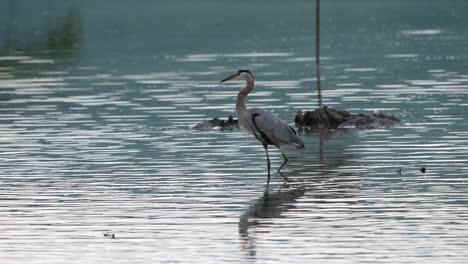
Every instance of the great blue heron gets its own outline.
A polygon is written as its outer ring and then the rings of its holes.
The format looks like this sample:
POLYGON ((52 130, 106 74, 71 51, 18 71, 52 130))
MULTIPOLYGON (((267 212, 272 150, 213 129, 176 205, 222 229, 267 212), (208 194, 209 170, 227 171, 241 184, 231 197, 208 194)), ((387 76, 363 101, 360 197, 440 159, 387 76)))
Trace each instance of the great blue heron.
POLYGON ((273 145, 277 147, 283 156, 284 160, 283 164, 279 167, 278 172, 283 168, 288 161, 288 159, 282 149, 282 145, 292 145, 299 149, 301 149, 305 147, 303 140, 299 137, 294 129, 279 118, 262 109, 256 108, 247 109, 245 103, 247 95, 253 90, 255 84, 253 74, 247 70, 239 70, 238 72, 222 80, 221 83, 236 79, 242 79, 246 80, 246 86, 238 92, 237 98, 236 109, 240 126, 246 129, 256 137, 262 144, 265 150, 267 160, 268 172, 268 181, 270 178, 270 161, 268 151, 268 146, 273 145))

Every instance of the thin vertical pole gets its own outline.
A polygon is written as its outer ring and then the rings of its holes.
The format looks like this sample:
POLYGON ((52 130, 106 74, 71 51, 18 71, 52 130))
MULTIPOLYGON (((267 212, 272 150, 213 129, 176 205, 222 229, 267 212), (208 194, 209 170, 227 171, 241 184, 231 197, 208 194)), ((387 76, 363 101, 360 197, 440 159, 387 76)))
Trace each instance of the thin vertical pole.
POLYGON ((318 100, 319 108, 323 107, 322 106, 321 86, 320 73, 320 0, 316 0, 316 72, 317 84, 318 100))

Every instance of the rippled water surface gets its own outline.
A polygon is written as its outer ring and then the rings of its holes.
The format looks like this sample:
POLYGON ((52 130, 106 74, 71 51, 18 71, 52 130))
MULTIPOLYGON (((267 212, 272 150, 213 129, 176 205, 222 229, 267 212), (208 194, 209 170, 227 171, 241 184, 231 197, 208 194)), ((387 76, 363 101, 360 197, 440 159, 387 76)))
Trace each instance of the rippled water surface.
MULTIPOLYGON (((322 5, 322 92, 324 105, 356 113, 382 112, 399 117, 402 121, 398 127, 369 130, 352 129, 302 134, 307 148, 300 150, 286 148, 290 161, 281 174, 273 173, 268 194, 266 190, 266 163, 262 147, 254 138, 238 130, 203 132, 190 129, 197 123, 215 117, 235 116, 235 95, 243 83, 218 84, 219 80, 242 68, 249 68, 255 75, 258 84, 247 102, 252 107, 266 108, 292 125, 296 111, 317 108, 314 57, 314 1, 298 1, 294 5, 282 1, 245 2, 207 1, 194 3, 185 1, 117 1, 111 5, 82 1, 50 1, 48 5, 23 1, 0 1, 0 263, 145 263, 171 262, 178 263, 466 263, 468 259, 468 121, 468 61, 467 4, 463 1, 334 1, 322 5)), ((280 153, 271 149, 272 167, 278 168, 282 161, 280 153)))

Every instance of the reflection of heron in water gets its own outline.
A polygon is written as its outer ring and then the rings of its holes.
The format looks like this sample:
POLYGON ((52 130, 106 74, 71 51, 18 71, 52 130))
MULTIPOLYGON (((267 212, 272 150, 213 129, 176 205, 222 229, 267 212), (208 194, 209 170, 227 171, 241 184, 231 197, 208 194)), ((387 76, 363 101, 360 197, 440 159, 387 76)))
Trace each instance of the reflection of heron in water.
POLYGON ((256 219, 277 218, 281 217, 281 214, 295 207, 294 204, 298 198, 304 195, 305 189, 300 187, 298 188, 291 188, 287 187, 286 184, 276 192, 272 193, 266 191, 263 196, 254 201, 246 210, 239 220, 239 233, 243 250, 247 250, 252 257, 256 254, 255 245, 255 241, 249 234, 249 228, 252 226, 259 226, 260 222, 251 218, 256 219))
POLYGON ((288 161, 288 159, 283 151, 281 147, 284 145, 294 145, 296 148, 301 149, 305 147, 303 140, 299 137, 294 129, 279 118, 262 109, 256 108, 247 109, 245 102, 247 95, 254 89, 254 78, 251 72, 247 70, 239 70, 237 73, 230 76, 221 81, 222 82, 240 78, 246 80, 247 84, 238 94, 237 97, 236 109, 240 126, 245 128, 255 136, 263 145, 267 159, 268 173, 268 184, 270 179, 270 161, 268 153, 268 145, 274 145, 279 149, 284 158, 283 164, 279 167, 278 172, 281 170, 288 161))
POLYGON ((276 191, 272 192, 268 192, 268 187, 263 196, 250 202, 248 206, 240 217, 238 225, 238 229, 241 246, 243 251, 247 252, 252 257, 256 255, 256 235, 261 233, 257 230, 263 230, 270 225, 272 221, 267 219, 274 219, 284 217, 285 213, 296 208, 298 199, 305 196, 314 198, 316 204, 325 204, 317 206, 324 206, 335 201, 343 202, 343 199, 348 199, 354 197, 358 192, 360 188, 360 180, 347 171, 338 170, 343 166, 350 166, 351 160, 345 159, 324 161, 321 156, 318 163, 320 170, 317 170, 317 166, 298 166, 296 170, 289 171, 286 173, 279 173, 284 177, 285 181, 281 187, 276 191))

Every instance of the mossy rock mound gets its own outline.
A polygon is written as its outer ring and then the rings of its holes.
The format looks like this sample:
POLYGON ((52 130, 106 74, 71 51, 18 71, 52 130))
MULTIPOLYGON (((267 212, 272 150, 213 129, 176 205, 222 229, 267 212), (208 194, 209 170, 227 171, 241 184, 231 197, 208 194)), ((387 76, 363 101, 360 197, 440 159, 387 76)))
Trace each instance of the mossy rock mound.
POLYGON ((313 111, 298 111, 295 118, 295 123, 297 127, 302 128, 371 128, 381 128, 394 126, 399 124, 400 120, 395 117, 381 113, 369 115, 361 114, 353 114, 346 111, 342 111, 324 106, 313 111))
POLYGON ((191 128, 193 129, 201 131, 222 130, 231 130, 235 128, 239 128, 238 124, 238 120, 233 118, 231 115, 227 120, 220 119, 218 118, 214 118, 210 120, 204 121, 199 123, 193 127, 191 128))

